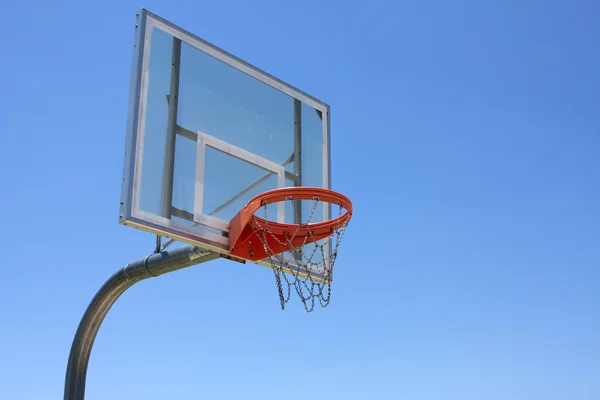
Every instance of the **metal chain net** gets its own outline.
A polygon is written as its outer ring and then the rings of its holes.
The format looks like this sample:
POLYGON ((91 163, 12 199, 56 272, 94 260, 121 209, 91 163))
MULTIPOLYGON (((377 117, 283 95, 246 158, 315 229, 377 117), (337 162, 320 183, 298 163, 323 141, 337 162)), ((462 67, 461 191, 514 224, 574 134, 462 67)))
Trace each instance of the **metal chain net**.
MULTIPOLYGON (((310 223, 320 201, 319 197, 313 197, 314 204, 307 220, 298 225, 292 235, 285 237, 285 243, 270 232, 268 225, 267 204, 263 203, 265 225, 263 226, 253 219, 250 224, 263 246, 267 254, 275 276, 282 311, 291 298, 292 286, 302 302, 307 312, 312 312, 315 306, 315 300, 318 300, 322 307, 327 307, 331 298, 331 281, 333 269, 339 247, 349 221, 349 219, 339 223, 340 226, 334 227, 332 235, 324 239, 316 241, 310 229, 303 241, 302 245, 295 247, 291 244, 298 234, 300 228, 310 223), (275 251, 268 246, 267 237, 274 239, 279 245, 289 247, 291 249, 283 253, 275 251), (332 251, 329 258, 325 249, 333 242, 332 251), (309 239, 313 240, 313 243, 306 244, 309 239)), ((297 202, 291 197, 287 197, 293 206, 294 215, 298 217, 297 202)), ((342 216, 343 208, 339 203, 338 217, 342 216)))

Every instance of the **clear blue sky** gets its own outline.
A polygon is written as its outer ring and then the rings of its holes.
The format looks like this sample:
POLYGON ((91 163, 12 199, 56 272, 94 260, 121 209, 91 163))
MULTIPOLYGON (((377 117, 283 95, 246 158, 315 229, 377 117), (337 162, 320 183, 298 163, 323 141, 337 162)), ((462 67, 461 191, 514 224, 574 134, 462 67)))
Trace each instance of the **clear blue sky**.
POLYGON ((333 186, 353 199, 356 213, 337 262, 332 304, 307 315, 296 300, 284 313, 280 310, 272 273, 267 269, 219 261, 146 281, 129 290, 110 311, 94 346, 87 381, 87 399, 409 399, 413 400, 600 399, 600 49, 599 4, 591 1, 456 1, 372 2, 197 1, 9 2, 3 6, 0 47, 1 225, 3 264, 0 285, 0 399, 61 399, 68 352, 80 317, 96 290, 118 268, 153 251, 153 236, 117 224, 135 10, 143 6, 332 105, 333 186))

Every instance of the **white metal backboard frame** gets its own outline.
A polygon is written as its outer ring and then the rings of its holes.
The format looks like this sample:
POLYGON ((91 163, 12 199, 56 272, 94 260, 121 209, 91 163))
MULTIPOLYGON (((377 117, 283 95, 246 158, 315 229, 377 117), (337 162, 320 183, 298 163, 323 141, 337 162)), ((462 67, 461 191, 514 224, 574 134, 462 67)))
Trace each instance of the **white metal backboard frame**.
MULTIPOLYGON (((323 153, 323 188, 331 189, 330 166, 330 109, 327 104, 284 82, 142 8, 137 14, 136 20, 126 138, 119 221, 122 224, 191 244, 199 246, 228 255, 228 240, 226 236, 154 214, 146 212, 140 208, 140 191, 149 76, 150 54, 153 27, 161 30, 189 45, 212 56, 229 65, 278 90, 322 112, 323 153)), ((207 145, 277 174, 279 187, 284 187, 285 171, 282 166, 264 159, 257 161, 257 156, 223 142, 202 132, 197 132, 198 160, 207 145)), ((226 222, 201 213, 203 196, 196 196, 194 207, 194 221, 227 233, 226 222)), ((323 219, 330 219, 331 207, 324 204, 323 219)), ((196 195, 201 194, 203 182, 199 179, 196 183, 196 195)), ((196 162, 196 168, 202 172, 203 162, 196 162)), ((278 219, 282 218, 282 211, 280 207, 278 219)), ((268 262, 258 262, 266 266, 270 266, 268 262)))

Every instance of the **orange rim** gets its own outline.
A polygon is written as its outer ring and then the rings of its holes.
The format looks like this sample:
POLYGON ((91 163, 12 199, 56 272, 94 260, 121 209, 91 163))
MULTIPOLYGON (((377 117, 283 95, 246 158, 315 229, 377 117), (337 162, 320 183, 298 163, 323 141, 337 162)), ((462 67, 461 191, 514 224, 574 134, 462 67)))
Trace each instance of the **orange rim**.
POLYGON ((229 250, 232 255, 251 260, 262 260, 270 255, 267 249, 271 244, 277 247, 282 245, 278 252, 283 252, 293 248, 324 239, 332 235, 339 229, 348 223, 352 215, 352 203, 348 198, 336 192, 326 189, 314 187, 288 187, 269 191, 256 196, 232 218, 228 225, 229 231, 229 250), (265 205, 289 200, 314 200, 339 205, 346 210, 344 214, 329 220, 315 223, 301 224, 290 224, 268 221, 253 214, 265 205), (267 246, 259 240, 252 240, 260 231, 268 230, 270 234, 267 240, 274 242, 267 246))
POLYGON ((296 232, 297 235, 304 236, 310 232, 316 235, 321 235, 331 233, 349 220, 352 214, 352 202, 345 196, 332 190, 316 187, 287 187, 268 191, 258 195, 251 199, 245 208, 245 211, 252 214, 252 219, 256 223, 264 227, 268 224, 269 231, 278 235, 284 235, 296 232), (338 205, 344 208, 346 212, 340 216, 329 220, 316 223, 306 224, 290 224, 268 221, 254 215, 263 205, 275 203, 288 200, 316 200, 338 205))

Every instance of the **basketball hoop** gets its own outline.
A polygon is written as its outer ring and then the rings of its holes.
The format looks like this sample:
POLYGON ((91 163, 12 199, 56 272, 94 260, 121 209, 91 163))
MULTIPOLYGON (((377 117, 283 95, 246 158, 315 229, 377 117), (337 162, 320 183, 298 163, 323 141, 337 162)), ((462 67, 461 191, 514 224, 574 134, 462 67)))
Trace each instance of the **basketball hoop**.
POLYGON ((332 273, 339 245, 352 215, 352 203, 347 197, 331 190, 313 187, 287 187, 269 191, 254 197, 229 223, 229 251, 231 255, 251 261, 268 260, 275 273, 282 310, 290 299, 292 285, 309 313, 313 310, 316 297, 324 308, 328 305, 330 298, 332 273), (312 201, 313 205, 310 213, 305 222, 289 223, 270 221, 267 214, 267 205, 286 201, 290 201, 293 205, 295 220, 298 220, 299 211, 298 207, 299 201, 312 201), (325 221, 310 223, 319 203, 329 203, 339 208, 337 217, 325 221), (254 215, 262 206, 264 210, 264 218, 254 215), (287 283, 287 293, 285 296, 282 279, 287 283), (331 242, 335 236, 331 253, 328 254, 331 242), (293 277, 291 282, 284 270, 293 277), (327 294, 323 293, 327 285, 327 294))

